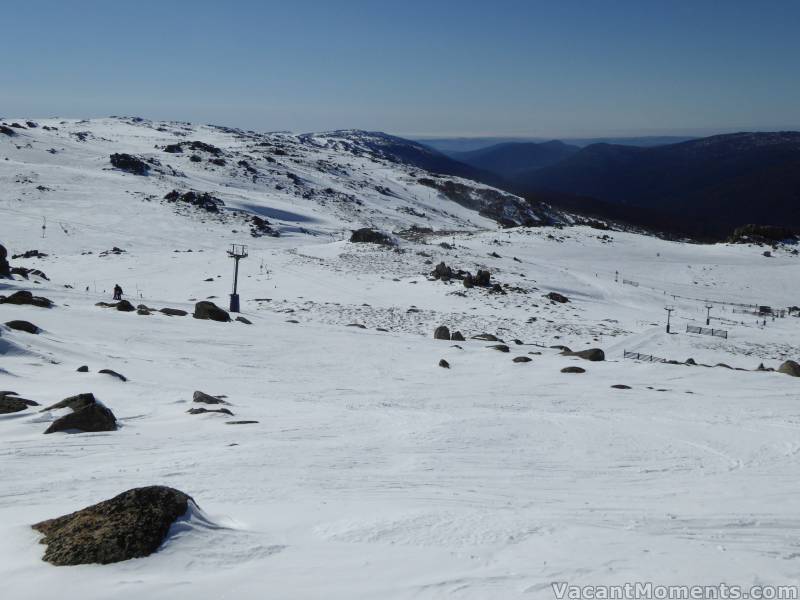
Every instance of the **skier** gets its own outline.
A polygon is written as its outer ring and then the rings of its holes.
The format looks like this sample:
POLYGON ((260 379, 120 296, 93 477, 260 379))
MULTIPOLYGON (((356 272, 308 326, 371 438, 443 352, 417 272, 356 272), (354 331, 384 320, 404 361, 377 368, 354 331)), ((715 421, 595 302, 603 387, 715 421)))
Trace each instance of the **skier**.
POLYGON ((116 300, 121 300, 122 298, 123 291, 120 285, 119 284, 115 284, 114 288, 114 292, 113 299, 116 300))

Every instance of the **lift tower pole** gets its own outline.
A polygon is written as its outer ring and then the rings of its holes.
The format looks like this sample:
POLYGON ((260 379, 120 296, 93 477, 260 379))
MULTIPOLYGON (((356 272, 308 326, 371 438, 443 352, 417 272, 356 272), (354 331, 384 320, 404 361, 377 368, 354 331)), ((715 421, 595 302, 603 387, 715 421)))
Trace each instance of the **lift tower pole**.
POLYGON ((229 308, 230 312, 236 313, 240 312, 240 305, 238 291, 238 279, 239 261, 248 256, 247 245, 241 245, 233 244, 231 250, 228 251, 228 256, 234 259, 235 263, 233 287, 233 291, 230 297, 230 304, 229 308))
POLYGON ((670 333, 670 321, 671 313, 675 310, 673 306, 668 306, 664 308, 667 312, 668 317, 667 315, 666 333, 670 333))
POLYGON ((705 306, 706 310, 707 308, 707 312, 706 325, 709 326, 710 324, 710 311, 713 306, 709 303, 708 302, 705 306))

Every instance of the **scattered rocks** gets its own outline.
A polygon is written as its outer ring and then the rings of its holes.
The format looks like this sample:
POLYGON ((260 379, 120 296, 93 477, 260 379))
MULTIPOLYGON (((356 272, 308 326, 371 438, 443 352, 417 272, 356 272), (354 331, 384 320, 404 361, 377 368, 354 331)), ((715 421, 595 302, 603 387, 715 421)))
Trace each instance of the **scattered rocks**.
POLYGON ((229 313, 217 306, 212 301, 201 301, 196 303, 193 315, 194 319, 211 320, 221 322, 230 322, 231 320, 229 313))
POLYGON ((530 357, 526 356, 518 356, 514 358, 512 362, 517 363, 522 363, 531 362, 532 360, 530 357))
POLYGON ((28 321, 22 320, 13 320, 5 323, 6 326, 13 330, 25 332, 31 334, 37 334, 41 331, 39 327, 28 321))
POLYGON ((562 352, 562 355, 567 356, 573 356, 581 358, 585 360, 592 361, 605 361, 605 355, 603 350, 598 348, 592 348, 585 350, 577 351, 573 352, 568 350, 562 352))
MULTIPOLYGON (((29 250, 22 253, 13 255, 11 259, 16 259, 43 258, 48 257, 48 254, 38 251, 38 249, 32 249, 34 250, 29 250)), ((2 256, 2 252, 0 249, 0 256, 2 256)))
POLYGON ((449 369, 451 367, 450 366, 449 362, 444 359, 440 359, 438 366, 440 367, 449 369))
POLYGON ((106 564, 147 556, 158 550, 174 522, 188 512, 191 497, 175 489, 162 486, 150 486, 128 490, 115 497, 67 515, 33 524, 33 529, 45 535, 41 542, 47 546, 43 559, 47 562, 59 566, 99 563, 106 564))
POLYGON ((789 375, 793 377, 800 377, 800 365, 796 361, 790 360, 783 362, 777 370, 778 372, 789 375))
POLYGON ((110 376, 115 377, 124 382, 126 382, 127 378, 121 374, 117 372, 110 369, 102 369, 98 371, 98 373, 110 375, 110 376))
POLYGON ((369 228, 360 228, 362 229, 353 230, 350 238, 350 242, 357 243, 372 243, 387 246, 392 246, 395 244, 393 239, 388 235, 382 232, 369 228))
POLYGON ((575 366, 568 366, 570 367, 565 367, 561 369, 562 374, 563 373, 583 373, 587 372, 583 368, 575 366))
POLYGON ((48 308, 52 307, 52 301, 44 297, 34 296, 30 291, 20 290, 4 298, 0 298, 0 303, 19 305, 30 305, 44 308, 48 308))
POLYGON ((44 433, 48 434, 56 432, 90 432, 113 431, 117 429, 116 419, 111 410, 95 399, 94 395, 90 393, 85 393, 76 396, 70 397, 44 409, 43 412, 63 408, 71 408, 73 412, 55 420, 44 433))
POLYGON ((218 198, 207 192, 203 192, 189 191, 182 193, 177 190, 173 190, 163 197, 169 202, 181 202, 189 204, 207 212, 214 213, 219 213, 221 208, 225 206, 224 202, 218 198))
POLYGON ((149 174, 150 166, 144 160, 136 156, 124 153, 115 153, 110 156, 110 163, 116 168, 136 175, 145 176, 149 174))
POLYGON ((445 340, 449 341, 452 339, 450 333, 449 328, 445 326, 438 326, 434 331, 434 339, 441 340, 445 340))

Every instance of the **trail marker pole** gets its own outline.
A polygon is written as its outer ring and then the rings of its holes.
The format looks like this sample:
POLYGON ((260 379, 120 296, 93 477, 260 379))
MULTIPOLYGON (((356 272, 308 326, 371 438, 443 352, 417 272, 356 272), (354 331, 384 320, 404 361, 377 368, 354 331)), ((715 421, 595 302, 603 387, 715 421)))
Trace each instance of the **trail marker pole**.
POLYGON ((666 333, 670 333, 670 321, 671 313, 675 310, 674 307, 668 306, 669 307, 664 307, 667 312, 668 317, 667 315, 666 333))
POLYGON ((705 306, 706 310, 707 308, 707 312, 706 325, 709 326, 710 324, 710 311, 713 306, 707 303, 705 306))
POLYGON ((238 277, 239 261, 248 256, 247 245, 241 245, 233 244, 231 250, 228 251, 228 256, 234 259, 235 263, 234 273, 233 290, 232 294, 230 296, 230 304, 229 308, 230 312, 236 313, 240 312, 240 305, 238 291, 238 277))

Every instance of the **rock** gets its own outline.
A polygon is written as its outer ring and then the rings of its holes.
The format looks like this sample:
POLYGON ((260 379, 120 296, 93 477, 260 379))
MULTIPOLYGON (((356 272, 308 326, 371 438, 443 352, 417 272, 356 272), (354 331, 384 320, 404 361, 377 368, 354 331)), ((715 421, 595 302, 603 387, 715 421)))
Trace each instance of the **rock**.
POLYGON ((37 326, 32 323, 28 321, 22 320, 13 320, 5 323, 6 326, 13 330, 22 331, 31 334, 38 334, 41 330, 37 326))
POLYGON ((54 420, 44 433, 48 434, 56 432, 70 432, 76 430, 82 432, 116 431, 117 427, 116 419, 111 410, 96 400, 91 392, 71 397, 44 409, 46 411, 63 408, 71 408, 73 412, 54 420))
POLYGON ((89 371, 89 370, 88 366, 84 365, 79 367, 78 367, 76 371, 78 372, 85 373, 89 371))
POLYGON ((438 326, 434 331, 434 339, 440 340, 444 340, 451 341, 451 336, 448 327, 444 326, 438 326))
POLYGON ((11 275, 10 266, 7 259, 8 253, 5 247, 0 244, 0 278, 9 278, 11 275))
POLYGON ((562 352, 562 355, 567 356, 573 356, 581 358, 585 360, 592 361, 605 361, 605 355, 603 350, 598 348, 590 349, 572 352, 573 351, 566 351, 562 352))
POLYGON ((549 348, 554 349, 561 350, 563 354, 564 353, 568 353, 572 351, 569 347, 562 345, 553 345, 549 348))
POLYGON ((474 278, 474 285, 479 286, 487 287, 491 285, 491 273, 487 270, 478 270, 474 278))
POLYGON ((242 323, 249 325, 252 325, 252 322, 248 319, 242 316, 237 316, 235 320, 242 323))
POLYGON ((372 243, 386 246, 390 246, 394 245, 394 242, 390 236, 382 232, 368 228, 362 228, 357 230, 353 230, 350 238, 350 242, 357 243, 372 243))
POLYGON ((688 358, 685 362, 686 365, 690 365, 693 366, 697 365, 696 361, 692 358, 688 358))
POLYGON ((4 392, 0 392, 0 414, 9 414, 22 411, 32 406, 38 406, 38 403, 34 401, 18 397, 16 393, 3 391, 4 392))
POLYGON ((526 356, 518 356, 513 359, 514 364, 515 363, 523 363, 530 362, 533 360, 532 359, 526 356))
POLYGON ((45 536, 40 542, 47 546, 43 559, 47 562, 59 566, 99 563, 106 564, 147 556, 158 550, 174 522, 188 512, 192 499, 184 493, 172 488, 161 486, 149 486, 129 490, 115 497, 70 514, 37 523, 31 527, 45 536))
POLYGON ((444 281, 450 280, 454 275, 452 268, 448 266, 443 262, 440 262, 434 269, 430 274, 435 278, 444 281))
POLYGON ((611 386, 611 388, 618 389, 622 389, 626 390, 628 389, 632 389, 631 386, 630 386, 623 384, 615 384, 611 386))
POLYGON ((16 305, 31 305, 39 307, 48 308, 52 307, 52 301, 43 297, 34 296, 30 291, 20 290, 1 300, 0 303, 16 305))
POLYGON ((800 377, 800 364, 792 360, 788 360, 781 364, 777 371, 794 377, 800 377))
POLYGON ((182 193, 177 190, 173 190, 164 196, 164 199, 170 202, 181 202, 189 204, 210 213, 219 213, 226 204, 220 199, 207 192, 203 192, 189 191, 182 193))
POLYGON ((524 345, 524 344, 521 340, 517 339, 512 339, 513 343, 517 345, 524 345))
POLYGON ((224 424, 239 425, 252 424, 256 424, 260 422, 256 420, 242 420, 240 421, 228 421, 224 424))
POLYGON ((193 316, 195 319, 210 320, 221 322, 227 322, 231 321, 229 313, 215 305, 213 302, 207 301, 201 301, 196 303, 193 316))
POLYGON ((450 365, 449 362, 444 359, 441 359, 438 364, 439 367, 450 369, 450 365))
POLYGON ((171 308, 163 308, 159 311, 162 313, 169 316, 187 316, 188 312, 184 310, 171 308))
POLYGON ((132 312, 136 310, 134 306, 127 300, 121 300, 115 305, 116 311, 127 312, 132 312))
POLYGON ((454 331, 450 338, 451 341, 465 341, 465 339, 463 335, 462 335, 460 331, 454 331))
POLYGON ((234 415, 230 410, 226 408, 212 409, 208 409, 201 407, 195 407, 197 408, 192 408, 187 411, 190 414, 216 413, 226 414, 232 416, 234 415))
POLYGON ((31 276, 40 278, 49 281, 49 277, 42 271, 38 269, 22 267, 14 267, 10 269, 12 275, 18 275, 22 277, 27 280, 31 276))
POLYGON ((351 323, 345 326, 350 327, 354 327, 362 329, 366 329, 366 326, 362 324, 356 323, 351 323))
POLYGON ((555 292, 550 292, 544 296, 554 302, 561 303, 566 303, 570 300, 565 296, 559 293, 555 292))
POLYGON ((151 313, 148 309, 144 308, 138 308, 136 311, 137 315, 146 316, 152 315, 151 314, 151 313))
POLYGON ((482 333, 472 337, 471 339, 474 339, 484 341, 501 341, 500 339, 495 336, 491 334, 486 333, 482 333))
POLYGON ((97 372, 103 374, 106 374, 115 377, 119 379, 124 382, 126 382, 127 378, 119 373, 109 369, 102 369, 97 372))
POLYGON ((507 353, 511 350, 510 349, 507 345, 503 344, 496 344, 498 345, 489 346, 489 348, 494 349, 501 352, 507 353))
POLYGON ((138 157, 129 154, 121 153, 115 153, 110 156, 110 163, 116 168, 136 175, 145 176, 149 173, 150 167, 145 161, 138 157))
POLYGON ((562 374, 563 373, 583 373, 587 372, 583 368, 574 366, 570 366, 561 369, 562 374))
POLYGON ((11 128, 5 125, 1 124, 0 125, 0 134, 3 134, 7 136, 12 137, 16 135, 16 132, 11 128))
POLYGON ((201 391, 195 391, 193 395, 193 402, 197 403, 214 404, 220 404, 229 405, 229 403, 222 399, 218 397, 207 394, 201 391))

